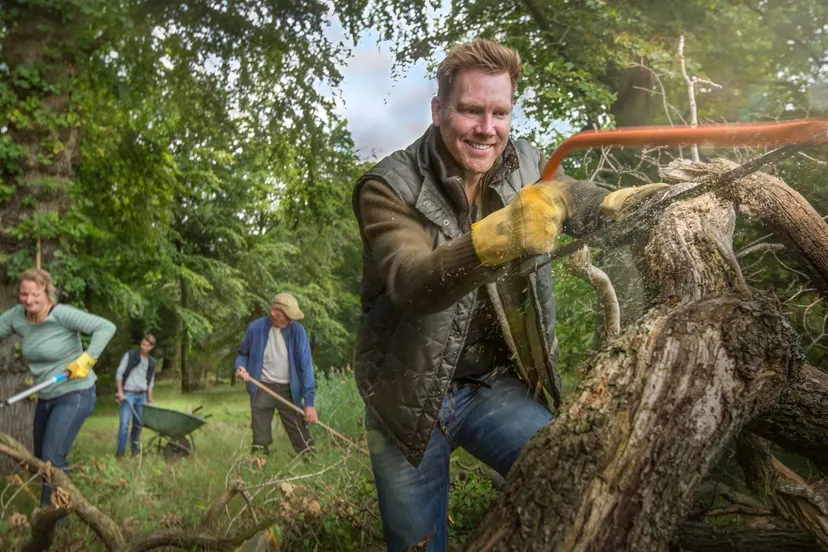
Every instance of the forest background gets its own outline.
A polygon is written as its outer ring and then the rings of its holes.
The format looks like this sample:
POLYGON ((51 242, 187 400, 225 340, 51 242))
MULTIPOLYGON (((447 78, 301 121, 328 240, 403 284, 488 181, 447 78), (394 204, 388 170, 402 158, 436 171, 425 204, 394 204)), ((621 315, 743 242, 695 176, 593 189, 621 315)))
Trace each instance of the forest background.
MULTIPOLYGON (((828 5, 816 0, 630 0, 626 2, 547 0, 456 2, 400 1, 160 0, 4 0, 0 6, 0 179, 0 308, 16 304, 16 277, 40 259, 60 288, 60 300, 114 320, 119 330, 98 365, 102 392, 108 392, 119 357, 147 331, 157 335, 162 378, 172 379, 182 394, 231 380, 232 363, 247 323, 266 312, 270 297, 278 291, 294 292, 303 308, 318 372, 323 375, 349 366, 360 309, 361 242, 351 209, 351 190, 358 175, 377 160, 357 151, 341 107, 342 71, 361 36, 377 36, 395 55, 394 76, 404 75, 414 63, 432 64, 451 44, 478 36, 493 37, 519 50, 526 66, 517 96, 523 123, 515 134, 530 139, 548 154, 561 139, 582 129, 651 124, 686 124, 691 118, 688 83, 694 84, 699 122, 780 120, 824 115, 828 108, 828 5), (327 31, 333 22, 345 31, 342 41, 327 31)), ((737 233, 751 285, 777 291, 808 348, 810 364, 828 368, 828 310, 782 247, 754 248, 764 230, 746 226, 737 233)), ((595 335, 595 302, 592 290, 558 266, 555 270, 562 368, 572 374, 590 354, 595 335)), ((592 152, 566 160, 567 173, 611 188, 657 181, 657 166, 689 151, 652 148, 643 152, 592 152)), ((803 154, 774 169, 821 213, 828 212, 828 161, 824 149, 803 154)), ((26 376, 11 341, 0 352, 0 389, 15 389, 26 376)), ((25 441, 27 415, 3 415, 0 426, 25 441)), ((718 152, 740 161, 758 152, 718 152)), ((383 100, 365 96, 365 105, 383 100)))

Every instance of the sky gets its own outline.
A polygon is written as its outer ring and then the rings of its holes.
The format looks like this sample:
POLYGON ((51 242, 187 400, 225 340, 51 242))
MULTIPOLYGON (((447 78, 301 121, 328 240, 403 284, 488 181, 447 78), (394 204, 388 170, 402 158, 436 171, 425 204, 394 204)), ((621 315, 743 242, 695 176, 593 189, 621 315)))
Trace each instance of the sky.
MULTIPOLYGON (((378 45, 376 32, 364 32, 346 66, 341 68, 344 78, 340 88, 342 100, 339 104, 339 114, 346 118, 359 155, 366 159, 379 159, 396 150, 404 148, 420 137, 431 122, 430 102, 437 89, 436 79, 429 75, 424 61, 408 67, 403 75, 393 76, 393 56, 387 43, 378 45)), ((331 30, 331 37, 341 38, 341 29, 335 23, 331 30)))
MULTIPOLYGON (((395 76, 393 71, 394 59, 388 43, 378 43, 376 32, 369 31, 362 34, 346 65, 340 68, 343 75, 338 102, 338 113, 346 119, 358 153, 364 160, 378 160, 396 150, 405 148, 422 135, 431 122, 430 103, 437 90, 436 78, 428 70, 426 61, 406 67, 403 73, 395 76)), ((524 132, 538 126, 522 114, 519 101, 513 112, 513 130, 524 132)), ((326 34, 333 40, 344 40, 345 35, 335 19, 326 34)), ((562 123, 555 128, 560 131, 569 131, 569 125, 562 123)), ((439 50, 435 56, 440 60, 446 53, 439 50)))

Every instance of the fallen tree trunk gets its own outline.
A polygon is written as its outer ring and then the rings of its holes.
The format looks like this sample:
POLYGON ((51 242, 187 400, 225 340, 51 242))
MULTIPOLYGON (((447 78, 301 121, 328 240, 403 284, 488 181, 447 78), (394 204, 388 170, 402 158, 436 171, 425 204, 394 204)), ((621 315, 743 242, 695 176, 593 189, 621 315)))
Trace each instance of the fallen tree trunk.
POLYGON ((742 526, 713 526, 703 523, 683 522, 680 527, 679 538, 681 549, 690 552, 820 552, 821 550, 812 536, 807 532, 798 529, 776 528, 758 528, 742 526))
POLYGON ((738 458, 745 472, 745 478, 749 486, 767 502, 773 504, 784 518, 795 523, 812 534, 822 549, 828 551, 828 484, 824 481, 811 487, 797 475, 772 456, 768 441, 753 435, 744 435, 738 439, 738 458))
POLYGON ((468 550, 660 550, 671 540, 684 514, 684 509, 725 444, 741 432, 742 426, 777 397, 792 359, 787 353, 796 343, 785 319, 759 298, 748 300, 726 296, 700 301, 641 322, 610 343, 610 348, 592 361, 591 374, 578 390, 575 399, 565 405, 554 423, 538 432, 510 474, 507 492, 487 516, 467 545, 468 550))
MULTIPOLYGON (((633 246, 644 281, 651 285, 652 310, 625 330, 588 363, 588 375, 548 426, 539 430, 509 474, 506 490, 465 544, 468 551, 540 550, 633 550, 638 551, 667 550, 698 487, 727 442, 762 415, 784 422, 775 406, 781 403, 801 404, 801 398, 786 394, 789 378, 810 373, 799 370, 804 359, 797 336, 774 300, 750 292, 731 247, 735 222, 734 197, 747 204, 745 193, 718 196, 709 194, 671 205, 645 240, 633 246)), ((773 213, 777 224, 786 225, 791 241, 798 244, 795 227, 826 226, 816 213, 804 214, 798 202, 787 213, 773 213), (800 221, 802 215, 820 220, 800 221)), ((826 444, 816 430, 808 449, 817 451, 826 444)), ((820 256, 811 254, 811 265, 817 273, 824 269, 820 256)), ((775 182, 774 197, 784 196, 775 182)))
POLYGON ((802 455, 811 460, 824 476, 828 476, 828 374, 812 366, 805 366, 793 374, 776 404, 766 413, 759 417, 750 427, 751 431, 768 439, 788 450, 802 455))

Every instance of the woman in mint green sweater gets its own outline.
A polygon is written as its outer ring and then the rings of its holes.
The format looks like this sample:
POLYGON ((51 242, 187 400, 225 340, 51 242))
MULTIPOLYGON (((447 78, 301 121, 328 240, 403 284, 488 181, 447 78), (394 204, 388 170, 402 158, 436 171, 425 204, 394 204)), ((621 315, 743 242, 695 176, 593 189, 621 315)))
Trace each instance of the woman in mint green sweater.
MULTIPOLYGON (((96 376, 92 367, 115 332, 115 325, 103 318, 83 312, 71 306, 57 304, 55 290, 48 272, 38 269, 29 269, 21 275, 19 283, 19 304, 0 315, 0 339, 16 334, 22 339, 21 351, 37 384, 65 371, 70 371, 70 377, 39 392, 33 426, 35 456, 57 468, 68 469, 67 455, 83 423, 93 410, 96 400, 95 386, 96 376), (83 350, 80 333, 92 335, 88 350, 83 350)), ((52 488, 44 484, 41 499, 41 505, 50 505, 52 488)))

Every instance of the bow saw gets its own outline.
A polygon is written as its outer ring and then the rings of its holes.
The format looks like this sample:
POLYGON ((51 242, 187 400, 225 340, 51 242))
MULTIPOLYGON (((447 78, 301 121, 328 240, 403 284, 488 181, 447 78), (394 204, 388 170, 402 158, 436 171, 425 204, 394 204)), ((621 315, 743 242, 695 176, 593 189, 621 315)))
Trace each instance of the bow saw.
MULTIPOLYGON (((541 180, 552 180, 562 161, 568 154, 576 150, 605 146, 634 146, 657 145, 677 146, 697 144, 704 147, 725 147, 744 146, 777 148, 718 176, 700 181, 697 185, 652 204, 648 204, 606 228, 587 235, 551 252, 526 259, 519 264, 516 273, 525 276, 558 259, 568 256, 585 246, 608 247, 619 245, 649 228, 660 214, 672 203, 703 195, 727 183, 744 177, 766 165, 790 156, 807 146, 815 146, 828 142, 828 119, 803 119, 794 121, 763 123, 746 123, 719 125, 700 125, 696 127, 676 127, 652 126, 582 132, 562 142, 551 155, 542 172, 541 180)), ((505 266, 497 272, 515 271, 505 266)))

